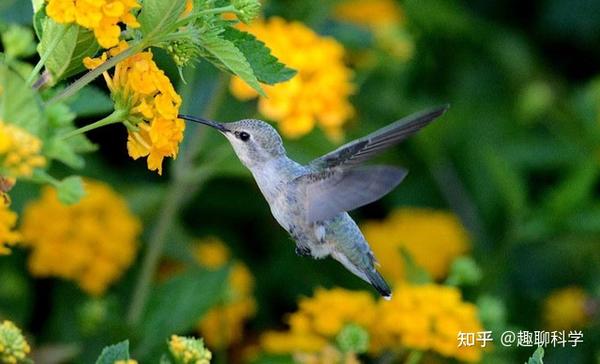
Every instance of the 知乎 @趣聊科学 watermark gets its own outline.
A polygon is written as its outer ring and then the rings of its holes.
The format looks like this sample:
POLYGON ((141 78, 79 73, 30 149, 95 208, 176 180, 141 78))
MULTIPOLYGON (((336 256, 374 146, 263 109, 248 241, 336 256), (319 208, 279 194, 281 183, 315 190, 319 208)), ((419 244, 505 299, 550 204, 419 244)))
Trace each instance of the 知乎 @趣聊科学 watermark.
MULTIPOLYGON (((530 331, 521 330, 517 331, 503 331, 498 340, 502 346, 509 347, 515 346, 518 347, 545 347, 549 346, 556 347, 564 347, 569 346, 574 347, 583 342, 583 332, 572 330, 568 331, 564 330, 558 331, 530 331)), ((492 331, 466 332, 460 331, 457 335, 457 341, 458 347, 467 347, 476 346, 485 347, 490 343, 495 342, 492 331)))

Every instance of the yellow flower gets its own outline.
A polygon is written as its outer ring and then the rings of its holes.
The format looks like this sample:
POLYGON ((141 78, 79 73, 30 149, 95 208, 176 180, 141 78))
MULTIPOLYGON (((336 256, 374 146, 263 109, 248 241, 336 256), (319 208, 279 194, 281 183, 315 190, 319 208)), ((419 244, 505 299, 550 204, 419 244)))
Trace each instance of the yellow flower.
POLYGON ((42 143, 40 139, 20 127, 4 122, 0 120, 0 168, 4 171, 5 175, 12 177, 30 177, 34 169, 45 166, 46 162, 45 158, 40 154, 42 147, 42 143))
POLYGON ((171 355, 176 359, 178 363, 185 364, 209 364, 212 357, 212 355, 210 351, 204 347, 203 340, 187 337, 172 335, 168 344, 171 355))
POLYGON ((21 330, 10 321, 5 320, 0 325, 0 363, 7 364, 16 364, 25 362, 26 356, 30 351, 30 347, 29 345, 23 336, 21 330))
MULTIPOLYGON (((153 53, 149 50, 134 55, 118 63, 112 77, 107 72, 103 74, 117 108, 128 112, 127 121, 136 128, 129 129, 127 147, 130 156, 134 159, 147 156, 147 166, 149 170, 156 170, 162 175, 162 162, 165 157, 175 158, 178 153, 179 144, 182 140, 185 127, 184 120, 177 118, 182 99, 176 92, 167 76, 157 66, 153 60, 153 53)), ((108 55, 113 56, 127 48, 127 42, 121 42, 118 47, 112 49, 97 59, 87 58, 83 60, 86 68, 93 69, 107 59, 108 55)))
POLYGON ((360 364, 360 362, 356 356, 356 354, 351 352, 345 354, 335 347, 331 345, 327 345, 318 352, 314 353, 301 352, 294 355, 294 362, 302 364, 360 364))
MULTIPOLYGON (((228 287, 225 302, 214 307, 201 319, 198 325, 199 331, 211 347, 224 348, 242 340, 243 326, 246 320, 255 314, 256 308, 256 303, 252 295, 254 284, 254 279, 246 266, 240 262, 234 262, 228 280, 228 287)), ((199 264, 210 269, 218 269, 230 261, 230 252, 222 241, 214 237, 209 237, 201 241, 196 245, 194 254, 199 264)))
POLYGON ((371 221, 363 224, 362 229, 381 265, 381 272, 387 278, 395 282, 402 280, 405 274, 401 248, 405 248, 418 265, 422 267, 430 273, 433 278, 440 279, 447 275, 449 267, 455 258, 467 252, 470 246, 469 239, 466 231, 456 216, 448 212, 419 208, 403 208, 395 211, 383 221, 371 221))
POLYGON ((334 9, 334 17, 337 19, 373 28, 392 25, 404 25, 405 21, 405 15, 402 9, 396 1, 392 0, 346 0, 337 4, 334 9))
POLYGON ((129 359, 127 360, 118 360, 113 363, 115 364, 138 364, 137 360, 129 359))
POLYGON ((24 244, 32 249, 28 262, 30 272, 36 276, 55 276, 76 281, 83 290, 92 295, 101 295, 112 282, 116 281, 133 261, 137 250, 137 241, 141 228, 140 222, 129 210, 124 199, 103 182, 87 180, 85 184, 86 195, 78 204, 66 206, 59 202, 56 191, 49 187, 44 188, 40 199, 29 204, 25 207, 21 229, 24 244))
POLYGON ((414 43, 405 28, 406 24, 405 14, 397 1, 391 0, 349 0, 338 3, 335 7, 333 11, 334 18, 339 20, 356 24, 367 28, 373 32, 378 47, 386 51, 399 60, 405 61, 410 59, 414 51, 414 43))
POLYGON ((288 317, 289 332, 269 332, 263 335, 261 342, 263 349, 268 352, 275 353, 314 353, 319 351, 342 330, 345 325, 352 323, 364 328, 369 327, 375 318, 375 301, 369 293, 360 291, 352 291, 340 288, 336 288, 329 290, 318 288, 312 298, 302 298, 299 303, 299 310, 288 317))
MULTIPOLYGON (((342 45, 330 37, 322 37, 300 22, 288 22, 282 18, 274 17, 266 21, 260 20, 254 22, 245 29, 264 42, 281 61, 298 71, 297 75, 289 81, 270 86, 263 86, 268 97, 260 97, 258 107, 260 112, 266 117, 278 122, 280 129, 284 136, 295 138, 305 135, 318 124, 331 137, 336 138, 341 135, 343 124, 354 114, 354 110, 348 99, 355 89, 351 81, 352 71, 344 65, 345 50, 342 45)), ((230 87, 232 94, 242 100, 249 100, 259 95, 238 78, 233 78, 230 87)))
POLYGON ((198 263, 204 267, 212 269, 217 269, 225 265, 230 260, 230 252, 220 239, 211 236, 203 239, 199 244, 197 244, 194 250, 194 255, 198 263))
POLYGON ((0 203, 0 255, 7 255, 11 252, 9 247, 14 245, 21 240, 21 235, 17 232, 13 230, 17 220, 17 214, 10 210, 8 204, 3 199, 0 203))
POLYGON ((395 288, 397 293, 391 301, 379 300, 376 315, 377 319, 373 321, 369 331, 371 335, 371 351, 379 352, 385 349, 391 349, 403 347, 421 350, 432 350, 444 356, 451 357, 470 362, 480 360, 482 347, 478 346, 465 346, 459 347, 457 339, 458 332, 475 333, 483 331, 475 305, 462 301, 460 292, 457 288, 431 284, 418 286, 406 285, 400 285, 395 288))
POLYGON ((571 286, 554 291, 545 300, 542 313, 546 328, 555 330, 568 329, 577 329, 586 326, 590 319, 590 313, 587 307, 591 301, 590 297, 586 293, 583 289, 579 287, 571 286))
POLYGON ((132 11, 141 7, 136 0, 47 0, 48 3, 46 9, 48 16, 59 23, 75 23, 93 31, 98 43, 104 48, 109 48, 118 44, 121 31, 119 23, 123 23, 130 27, 135 28, 140 26, 132 12, 132 11))

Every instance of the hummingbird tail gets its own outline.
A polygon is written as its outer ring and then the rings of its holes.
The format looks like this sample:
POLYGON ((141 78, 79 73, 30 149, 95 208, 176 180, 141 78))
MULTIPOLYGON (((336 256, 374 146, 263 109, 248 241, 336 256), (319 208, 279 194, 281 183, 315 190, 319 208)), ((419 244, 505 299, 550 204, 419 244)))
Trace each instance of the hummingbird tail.
POLYGON ((374 269, 365 271, 365 273, 370 283, 381 295, 384 299, 389 300, 391 299, 392 295, 391 289, 387 283, 378 271, 374 269))
POLYGON ((378 271, 374 268, 372 262, 370 267, 361 267, 351 262, 347 256, 337 251, 332 251, 332 257, 342 263, 346 268, 359 277, 372 285, 385 300, 391 300, 392 294, 390 287, 378 271))

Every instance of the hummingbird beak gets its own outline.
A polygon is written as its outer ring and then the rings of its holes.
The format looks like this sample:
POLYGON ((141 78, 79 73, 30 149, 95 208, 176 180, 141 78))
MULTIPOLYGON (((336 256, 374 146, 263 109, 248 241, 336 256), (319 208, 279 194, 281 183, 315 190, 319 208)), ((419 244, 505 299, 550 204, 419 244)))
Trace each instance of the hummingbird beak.
POLYGON ((210 126, 224 133, 230 131, 230 130, 226 128, 223 124, 213 121, 201 118, 188 115, 184 115, 180 114, 179 113, 178 118, 210 126))

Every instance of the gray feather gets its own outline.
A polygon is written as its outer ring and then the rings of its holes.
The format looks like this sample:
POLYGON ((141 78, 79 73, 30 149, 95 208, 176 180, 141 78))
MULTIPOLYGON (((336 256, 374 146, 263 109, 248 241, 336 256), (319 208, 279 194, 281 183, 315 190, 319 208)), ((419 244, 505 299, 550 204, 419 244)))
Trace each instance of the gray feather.
POLYGON ((449 106, 446 105, 439 107, 410 115, 372 133, 364 137, 348 143, 325 155, 310 162, 309 166, 317 170, 339 167, 351 168, 360 164, 387 149, 399 143, 418 131, 436 118, 445 113, 449 106))
POLYGON ((307 218, 308 222, 322 221, 333 217, 342 212, 349 211, 377 200, 384 196, 397 186, 408 173, 406 169, 386 166, 367 166, 345 170, 340 169, 311 174, 300 177, 295 181, 305 185, 306 190, 305 199, 307 218))

